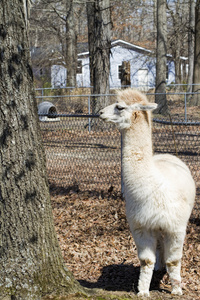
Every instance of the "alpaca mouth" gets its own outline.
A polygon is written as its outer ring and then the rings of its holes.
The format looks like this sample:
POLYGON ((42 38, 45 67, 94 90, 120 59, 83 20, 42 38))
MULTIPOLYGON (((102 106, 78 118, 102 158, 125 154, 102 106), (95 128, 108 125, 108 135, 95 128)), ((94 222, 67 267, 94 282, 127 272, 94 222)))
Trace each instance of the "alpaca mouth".
POLYGON ((104 122, 109 123, 117 123, 118 121, 118 120, 112 117, 109 117, 104 115, 100 115, 100 117, 104 122))
POLYGON ((103 121, 107 123, 111 122, 111 120, 105 117, 100 117, 103 121))
POLYGON ((99 117, 106 122, 109 122, 109 118, 102 112, 100 110, 100 116, 99 117))
POLYGON ((105 116, 101 115, 99 116, 102 120, 106 121, 107 119, 105 116))

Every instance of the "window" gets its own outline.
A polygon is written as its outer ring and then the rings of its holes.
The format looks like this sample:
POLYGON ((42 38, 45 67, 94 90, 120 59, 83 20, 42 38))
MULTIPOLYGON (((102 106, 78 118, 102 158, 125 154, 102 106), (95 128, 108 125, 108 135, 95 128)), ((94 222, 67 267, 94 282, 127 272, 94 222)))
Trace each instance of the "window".
POLYGON ((82 60, 78 60, 77 65, 77 74, 82 74, 82 60))
POLYGON ((118 65, 118 79, 120 79, 121 81, 122 77, 122 65, 118 65))

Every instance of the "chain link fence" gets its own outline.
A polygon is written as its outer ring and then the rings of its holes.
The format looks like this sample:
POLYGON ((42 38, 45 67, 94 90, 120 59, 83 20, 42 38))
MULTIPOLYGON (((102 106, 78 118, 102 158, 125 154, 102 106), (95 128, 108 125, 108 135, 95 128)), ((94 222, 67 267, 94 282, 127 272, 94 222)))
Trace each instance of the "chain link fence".
MULTIPOLYGON (((121 135, 114 125, 102 121, 98 116, 92 114, 92 95, 88 94, 84 95, 64 95, 48 95, 38 96, 38 103, 45 101, 50 101, 55 106, 57 111, 54 118, 47 118, 45 122, 40 122, 41 131, 46 154, 48 178, 51 188, 60 190, 60 187, 66 193, 70 191, 88 191, 97 195, 103 196, 111 193, 117 197, 121 195, 122 188, 121 155, 121 135)), ((195 224, 200 224, 200 106, 190 106, 189 102, 192 96, 186 93, 170 92, 167 97, 170 115, 166 117, 154 115, 153 124, 153 145, 155 153, 170 153, 179 157, 188 165, 196 182, 197 192, 196 200, 190 221, 195 224)), ((152 92, 147 95, 150 101, 154 101, 155 96, 152 92)), ((110 103, 115 102, 115 97, 112 93, 110 96, 110 103)), ((94 95, 100 99, 101 95, 94 95)), ((51 114, 46 117, 52 117, 51 114)))
MULTIPOLYGON (((51 187, 62 188, 66 191, 74 190, 79 191, 88 191, 97 193, 106 193, 110 192, 120 194, 122 190, 121 153, 121 136, 115 125, 103 122, 97 115, 92 114, 92 100, 94 96, 89 94, 83 95, 63 95, 61 92, 60 95, 46 95, 38 96, 38 104, 44 101, 50 101, 56 108, 56 116, 46 114, 47 118, 44 122, 40 122, 41 131, 46 154, 48 176, 51 187)), ((170 115, 165 117, 154 114, 153 125, 153 145, 155 153, 170 153, 179 157, 189 166, 197 186, 197 199, 193 213, 193 220, 199 219, 200 197, 200 107, 188 105, 189 100, 192 96, 182 92, 169 92, 167 97, 170 115)), ((149 101, 154 101, 155 94, 151 93, 147 94, 149 101)), ((110 103, 115 102, 115 94, 105 95, 110 97, 110 103)), ((100 100, 104 95, 94 95, 100 100)))
MULTIPOLYGON (((61 186, 69 186, 74 184, 78 184, 81 190, 101 190, 108 189, 112 186, 117 191, 121 191, 121 137, 119 132, 114 125, 108 124, 97 118, 88 118, 80 116, 76 117, 60 116, 58 122, 41 122, 42 135, 46 153, 48 174, 50 182, 61 186), (90 131, 88 130, 89 122, 91 127, 90 131)), ((197 184, 200 184, 200 123, 197 122, 190 125, 183 123, 173 123, 166 121, 156 119, 153 123, 153 144, 155 153, 170 153, 176 155, 185 161, 190 168, 197 184)))
MULTIPOLYGON (((42 101, 50 101, 57 107, 57 113, 56 118, 49 119, 45 122, 40 122, 41 130, 46 153, 48 175, 50 184, 57 187, 62 187, 69 190, 75 188, 82 191, 106 192, 110 191, 121 192, 121 135, 114 125, 104 122, 96 115, 92 115, 91 103, 92 95, 59 95, 53 96, 49 95, 45 96, 38 96, 38 104, 42 101)), ((188 97, 185 93, 171 93, 167 95, 171 115, 164 118, 158 115, 154 116, 153 127, 153 145, 155 153, 170 153, 176 155, 184 161, 189 167, 195 180, 197 187, 197 194, 199 197, 200 185, 200 108, 187 105, 188 97)), ((111 104, 116 99, 114 94, 109 95, 111 104)), ((150 101, 154 101, 154 95, 151 93, 147 95, 150 101)))
POLYGON ((121 191, 121 136, 117 129, 112 124, 106 124, 98 118, 88 118, 81 116, 77 117, 61 116, 59 118, 59 122, 45 122, 41 123, 42 135, 46 153, 48 174, 50 183, 57 186, 62 186, 69 189, 73 186, 77 186, 80 190, 99 191, 106 191, 112 186, 117 192, 121 191), (89 123, 91 128, 89 129, 89 123))

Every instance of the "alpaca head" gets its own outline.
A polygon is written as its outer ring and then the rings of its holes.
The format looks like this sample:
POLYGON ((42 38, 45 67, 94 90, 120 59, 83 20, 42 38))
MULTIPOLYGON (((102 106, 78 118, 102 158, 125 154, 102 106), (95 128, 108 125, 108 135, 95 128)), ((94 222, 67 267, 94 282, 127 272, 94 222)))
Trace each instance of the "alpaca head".
POLYGON ((132 118, 133 113, 138 112, 146 112, 151 111, 157 108, 157 104, 155 103, 149 103, 145 95, 138 91, 134 89, 126 89, 128 90, 120 91, 118 93, 117 102, 113 104, 106 107, 100 111, 100 117, 107 122, 109 122, 116 123, 117 127, 121 130, 129 128, 131 126, 132 118))

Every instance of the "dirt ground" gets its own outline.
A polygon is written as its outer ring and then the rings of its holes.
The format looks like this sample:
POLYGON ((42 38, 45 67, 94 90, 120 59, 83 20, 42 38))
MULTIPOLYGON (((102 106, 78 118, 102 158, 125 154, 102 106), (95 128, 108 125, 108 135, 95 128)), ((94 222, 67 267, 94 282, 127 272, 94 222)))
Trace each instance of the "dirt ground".
MULTIPOLYGON (((112 187, 106 192, 81 192, 76 184, 69 189, 59 188, 52 186, 51 193, 54 219, 57 233, 61 249, 67 266, 73 273, 76 279, 84 286, 90 288, 98 288, 110 291, 113 296, 117 292, 126 293, 126 297, 134 297, 137 291, 137 284, 139 273, 139 263, 136 252, 136 248, 128 227, 125 215, 124 202, 119 192, 115 192, 112 187)), ((200 189, 198 188, 197 193, 196 204, 189 222, 184 246, 182 264, 182 277, 183 295, 180 299, 199 299, 200 295, 200 218, 199 214, 200 189)), ((172 297, 170 294, 171 286, 167 274, 163 273, 155 273, 151 285, 151 299, 177 299, 181 297, 172 297)))

